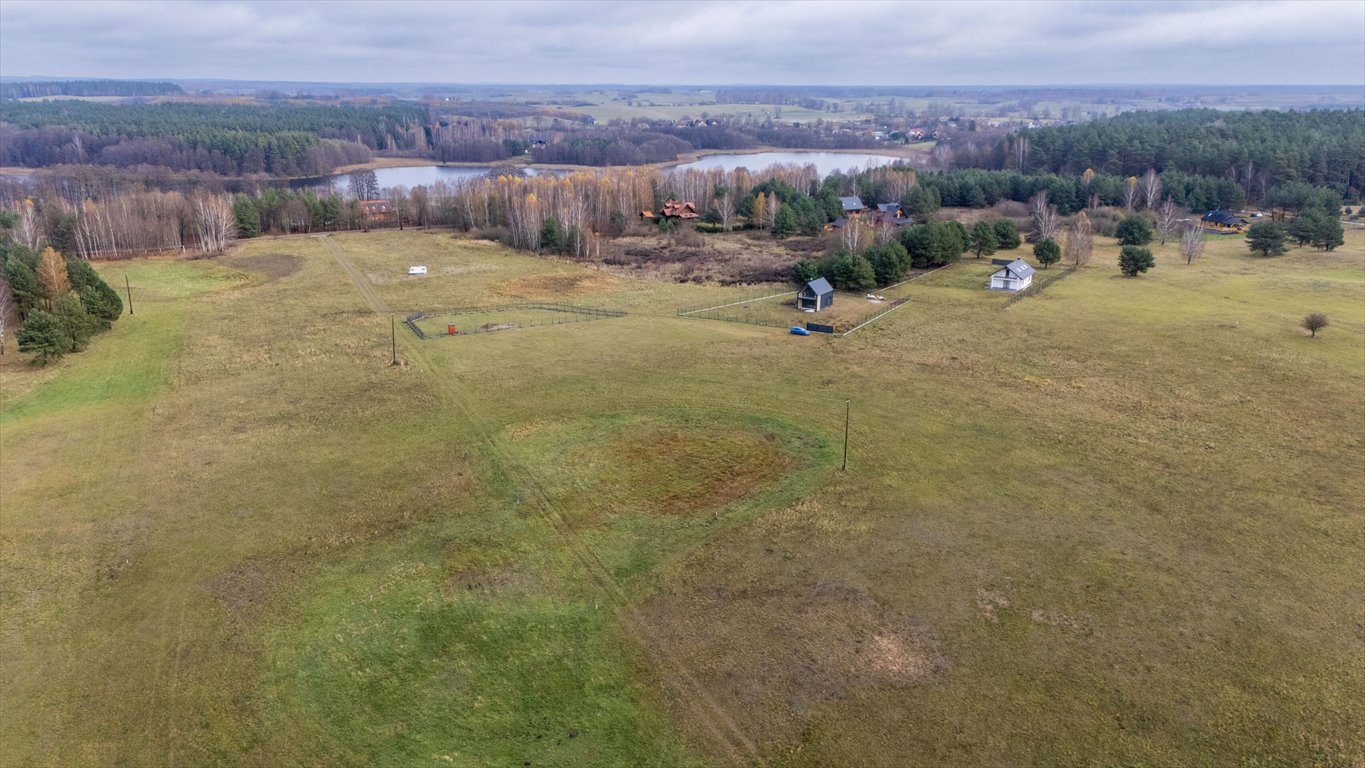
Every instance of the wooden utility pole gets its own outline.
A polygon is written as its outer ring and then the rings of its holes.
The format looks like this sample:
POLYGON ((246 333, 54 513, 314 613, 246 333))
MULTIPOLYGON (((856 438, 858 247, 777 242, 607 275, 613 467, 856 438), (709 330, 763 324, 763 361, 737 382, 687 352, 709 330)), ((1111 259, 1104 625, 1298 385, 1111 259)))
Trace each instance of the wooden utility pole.
POLYGON ((129 315, 134 314, 130 286, 127 273, 125 273, 125 286, 128 303, 128 311, 129 315))
POLYGON ((396 317, 391 314, 391 366, 397 366, 398 362, 396 356, 396 317))
POLYGON ((846 471, 847 466, 848 446, 849 434, 850 400, 846 400, 846 413, 843 456, 841 471, 846 471))

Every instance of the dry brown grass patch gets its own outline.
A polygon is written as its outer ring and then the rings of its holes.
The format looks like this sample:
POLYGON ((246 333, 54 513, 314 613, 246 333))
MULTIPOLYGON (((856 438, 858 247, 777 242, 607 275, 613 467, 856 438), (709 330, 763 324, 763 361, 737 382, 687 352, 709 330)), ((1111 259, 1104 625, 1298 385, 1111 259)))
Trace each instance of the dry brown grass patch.
MULTIPOLYGON (((650 636, 659 647, 645 649, 653 654, 668 653, 678 659, 725 710, 744 713, 747 732, 774 746, 796 742, 815 709, 861 688, 914 685, 931 679, 946 669, 948 664, 924 628, 863 590, 840 582, 821 582, 805 592, 782 590, 733 591, 717 586, 694 594, 666 596, 647 604, 641 611, 654 630, 650 636)), ((682 695, 661 665, 665 688, 674 696, 682 695)))
POLYGON ((238 255, 222 260, 227 265, 238 269, 263 275, 267 281, 285 278, 295 273, 301 268, 303 261, 298 255, 279 253, 265 253, 254 255, 238 255))
POLYGON ((589 273, 585 274, 557 274, 533 275, 515 280, 498 288, 498 292, 506 296, 527 299, 559 299, 603 293, 611 289, 617 281, 612 276, 602 274, 589 273))

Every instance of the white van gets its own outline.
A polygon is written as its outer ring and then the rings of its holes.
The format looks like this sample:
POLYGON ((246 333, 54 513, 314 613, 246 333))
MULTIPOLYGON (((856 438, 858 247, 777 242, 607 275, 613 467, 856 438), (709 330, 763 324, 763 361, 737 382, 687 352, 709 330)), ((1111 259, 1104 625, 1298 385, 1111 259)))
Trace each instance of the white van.
POLYGON ((423 265, 410 266, 407 274, 410 276, 417 275, 427 275, 427 267, 423 265))

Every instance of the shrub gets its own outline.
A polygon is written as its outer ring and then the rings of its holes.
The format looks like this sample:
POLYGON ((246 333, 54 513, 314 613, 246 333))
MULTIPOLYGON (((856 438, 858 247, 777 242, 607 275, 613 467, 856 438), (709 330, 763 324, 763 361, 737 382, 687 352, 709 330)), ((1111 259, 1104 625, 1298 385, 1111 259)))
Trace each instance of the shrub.
POLYGON ((1150 250, 1133 245, 1124 245, 1121 250, 1119 260, 1119 266, 1124 275, 1132 277, 1155 267, 1155 260, 1150 250))
POLYGON ((1058 244, 1054 240, 1048 239, 1044 239, 1035 244, 1034 249, 1034 254, 1039 263, 1045 268, 1061 259, 1061 250, 1058 244))
POLYGON ((1153 235, 1153 231, 1150 223, 1145 217, 1137 215, 1130 215, 1122 220, 1118 225, 1115 231, 1115 235, 1121 245, 1130 246, 1138 246, 1145 245, 1151 242, 1153 235))

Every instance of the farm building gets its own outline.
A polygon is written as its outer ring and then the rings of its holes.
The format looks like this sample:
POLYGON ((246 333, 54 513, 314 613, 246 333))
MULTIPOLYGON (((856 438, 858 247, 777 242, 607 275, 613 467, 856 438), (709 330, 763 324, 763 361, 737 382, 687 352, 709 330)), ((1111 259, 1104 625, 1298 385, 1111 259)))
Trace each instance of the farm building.
POLYGON ((989 289, 994 290, 1000 290, 1013 292, 1023 290, 1031 285, 1035 269, 1021 259, 1009 260, 993 260, 993 263, 1003 267, 990 275, 989 289))
POLYGON ((843 211, 848 215, 858 215, 862 213, 866 207, 862 200, 857 196, 848 196, 839 198, 843 211))
POLYGON ((798 305, 800 309, 818 311, 828 308, 832 305, 834 297, 834 289, 825 278, 821 277, 808 282, 798 295, 798 305))
POLYGON ((1215 210, 1204 215, 1201 220, 1201 227, 1206 230, 1219 233, 1242 233, 1248 223, 1246 219, 1239 218, 1227 212, 1215 210))

